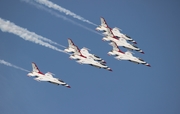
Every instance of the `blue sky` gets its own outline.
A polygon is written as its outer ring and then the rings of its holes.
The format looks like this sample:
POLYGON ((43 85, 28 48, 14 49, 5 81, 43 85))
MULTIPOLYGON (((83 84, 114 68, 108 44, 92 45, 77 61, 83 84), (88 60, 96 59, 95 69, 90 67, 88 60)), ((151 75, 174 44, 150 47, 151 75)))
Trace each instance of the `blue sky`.
MULTIPOLYGON (((138 0, 134 1, 130 0, 122 0, 106 1, 100 0, 96 1, 78 0, 74 1, 70 0, 63 1, 55 0, 50 0, 53 2, 87 19, 96 24, 100 24, 100 16, 105 18, 110 27, 117 27, 121 28, 123 33, 127 34, 137 41, 138 45, 146 54, 135 52, 135 56, 139 57, 150 63, 152 67, 148 67, 131 63, 127 61, 118 61, 106 53, 113 48, 101 40, 102 36, 82 28, 67 21, 52 15, 31 5, 19 0, 7 1, 9 0, 0 0, 0 18, 8 20, 41 36, 46 37, 62 45, 67 46, 67 38, 71 38, 79 48, 86 47, 91 49, 91 53, 98 55, 107 61, 107 65, 113 69, 113 73, 103 69, 99 69, 86 65, 81 65, 70 59, 68 55, 36 44, 28 41, 23 40, 18 36, 0 31, 0 58, 13 64, 31 71, 31 62, 35 62, 43 73, 50 71, 54 73, 56 77, 61 79, 68 83, 72 88, 70 89, 44 82, 38 82, 27 76, 27 72, 15 69, 1 64, 0 67, 0 113, 5 114, 47 114, 51 113, 76 114, 128 114, 180 114, 180 89, 179 91, 180 83, 180 64, 179 60, 180 56, 179 46, 180 28, 180 19, 179 8, 180 2, 176 0, 169 1, 155 0, 148 1, 138 0)), ((70 19, 95 31, 95 26, 89 24, 65 15, 62 13, 58 13, 70 19)), ((124 51, 127 49, 120 48, 124 51)))

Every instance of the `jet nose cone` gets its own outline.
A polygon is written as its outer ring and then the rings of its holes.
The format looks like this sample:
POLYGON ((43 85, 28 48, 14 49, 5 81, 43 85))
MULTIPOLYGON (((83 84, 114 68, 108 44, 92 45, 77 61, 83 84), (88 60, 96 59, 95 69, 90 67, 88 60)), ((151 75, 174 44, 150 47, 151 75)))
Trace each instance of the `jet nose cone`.
POLYGON ((29 72, 28 74, 26 75, 30 77, 31 76, 29 72))
POLYGON ((143 50, 141 53, 144 54, 143 50))
POLYGON ((152 65, 148 64, 145 66, 152 67, 150 66, 152 65))
POLYGON ((134 41, 133 43, 136 44, 138 43, 134 41))
POLYGON ((71 88, 69 85, 66 87, 71 88))
POLYGON ((107 69, 110 71, 112 71, 112 69, 107 69))

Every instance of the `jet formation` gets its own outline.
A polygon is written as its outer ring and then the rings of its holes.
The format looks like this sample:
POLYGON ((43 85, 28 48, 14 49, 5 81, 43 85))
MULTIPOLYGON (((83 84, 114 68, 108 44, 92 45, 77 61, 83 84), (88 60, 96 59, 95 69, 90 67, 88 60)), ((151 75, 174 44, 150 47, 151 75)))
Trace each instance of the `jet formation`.
POLYGON ((102 39, 104 41, 110 41, 110 43, 109 43, 113 48, 114 49, 107 53, 110 55, 114 55, 116 56, 115 59, 120 60, 125 60, 133 62, 138 64, 142 64, 150 67, 150 64, 149 64, 142 59, 138 57, 133 56, 132 52, 130 52, 134 50, 143 54, 145 53, 138 47, 133 45, 138 43, 129 36, 125 34, 121 33, 120 29, 116 27, 112 28, 109 27, 107 23, 103 17, 100 18, 101 24, 102 25, 99 25, 96 29, 97 31, 101 31, 104 36, 102 39), (124 47, 125 48, 129 50, 125 52, 121 51, 119 47, 118 46, 124 47), (129 43, 130 42, 135 43, 134 44, 129 43), (129 51, 130 49, 131 51, 129 51))
MULTIPOLYGON (((108 41, 110 42, 109 45, 112 46, 112 50, 107 53, 108 55, 112 55, 116 57, 113 57, 118 60, 124 60, 139 64, 141 64, 150 67, 150 64, 138 57, 133 56, 133 52, 131 51, 136 51, 144 54, 144 52, 138 47, 134 45, 138 43, 137 42, 127 35, 122 33, 120 29, 116 27, 112 28, 109 27, 104 18, 101 17, 100 19, 101 23, 96 29, 97 31, 101 31, 104 37, 101 39, 104 41, 108 41), (128 50, 125 52, 123 52, 120 48, 120 46, 128 50)), ((106 65, 106 61, 100 57, 96 55, 89 52, 90 51, 88 48, 84 47, 80 49, 79 48, 77 45, 76 46, 72 40, 73 39, 68 38, 68 47, 64 49, 64 52, 69 53, 69 58, 75 60, 77 63, 82 64, 90 65, 95 67, 108 70, 108 71, 112 71, 112 69, 106 65)), ((39 81, 44 81, 49 82, 53 84, 62 85, 69 88, 71 87, 68 84, 61 80, 57 78, 54 78, 52 73, 48 72, 44 74, 38 68, 37 66, 33 61, 32 65, 33 71, 27 74, 27 75, 31 77, 35 77, 34 80, 39 81)))

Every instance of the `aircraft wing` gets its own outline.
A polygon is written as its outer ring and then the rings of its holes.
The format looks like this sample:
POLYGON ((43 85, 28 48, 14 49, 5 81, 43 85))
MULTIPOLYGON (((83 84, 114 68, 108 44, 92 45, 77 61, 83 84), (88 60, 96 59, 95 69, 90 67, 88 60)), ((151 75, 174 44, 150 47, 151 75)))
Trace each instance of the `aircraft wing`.
POLYGON ((80 51, 83 55, 87 57, 87 56, 91 56, 94 60, 103 62, 104 63, 106 62, 101 58, 98 56, 94 54, 88 52, 90 51, 87 50, 91 50, 90 49, 83 47, 80 51))
POLYGON ((123 34, 121 32, 122 30, 116 27, 115 27, 111 29, 113 30, 111 31, 115 31, 121 34, 123 34))
POLYGON ((45 76, 49 77, 53 77, 51 73, 50 72, 46 72, 48 73, 45 73, 45 76))
POLYGON ((116 58, 114 59, 121 60, 130 60, 128 58, 121 56, 117 56, 113 58, 116 58))
POLYGON ((132 54, 134 52, 132 52, 128 50, 128 51, 125 52, 125 54, 129 56, 134 57, 132 54))
POLYGON ((94 64, 92 63, 97 62, 91 57, 93 56, 88 56, 84 59, 82 59, 75 61, 81 64, 94 64))
POLYGON ((41 77, 34 78, 34 80, 39 81, 49 81, 48 78, 44 77, 41 76, 41 77))

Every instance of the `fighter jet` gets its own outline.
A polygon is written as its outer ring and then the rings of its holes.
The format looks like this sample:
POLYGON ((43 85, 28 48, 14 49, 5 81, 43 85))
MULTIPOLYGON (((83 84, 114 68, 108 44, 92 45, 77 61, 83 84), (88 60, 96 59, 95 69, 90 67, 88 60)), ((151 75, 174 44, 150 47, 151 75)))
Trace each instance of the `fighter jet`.
POLYGON ((149 64, 143 60, 137 57, 134 57, 130 51, 126 51, 125 53, 121 51, 118 47, 115 42, 110 42, 112 43, 109 43, 113 48, 114 49, 107 53, 110 55, 115 55, 116 57, 115 58, 119 60, 127 60, 131 62, 137 63, 138 64, 142 64, 150 67, 150 64, 149 64))
MULTIPOLYGON (((103 64, 107 63, 103 60, 103 59, 98 56, 94 54, 89 53, 88 49, 89 51, 89 49, 84 47, 79 51, 83 54, 82 55, 86 57, 91 56, 91 58, 92 58, 97 61, 103 64)), ((68 38, 68 42, 69 46, 68 48, 64 50, 65 52, 74 53, 75 52, 75 48, 77 47, 70 38, 68 38)))
POLYGON ((82 54, 77 46, 74 46, 74 48, 75 52, 71 55, 70 56, 69 58, 72 59, 78 60, 75 62, 82 64, 86 64, 96 67, 106 69, 110 71, 112 71, 112 69, 107 66, 106 65, 96 61, 90 56, 86 56, 82 55, 82 54))
POLYGON ((104 36, 108 35, 107 29, 109 28, 116 37, 123 38, 128 41, 130 41, 134 43, 135 44, 137 44, 136 41, 135 41, 129 36, 120 32, 120 29, 116 27, 112 28, 110 28, 103 17, 100 18, 101 22, 101 25, 96 28, 97 31, 103 31, 103 35, 106 35, 104 36))
MULTIPOLYGON (((125 40, 133 42, 135 44, 137 44, 136 41, 135 41, 129 36, 120 32, 120 29, 116 27, 115 27, 112 29, 111 30, 114 35, 115 36, 119 38, 124 38, 125 40)), ((109 34, 108 33, 107 31, 103 33, 105 36, 109 34)))
POLYGON ((141 49, 136 46, 129 43, 123 38, 119 38, 115 36, 114 35, 112 32, 108 27, 107 29, 108 35, 102 38, 104 39, 101 40, 114 42, 119 46, 121 46, 128 49, 137 51, 144 54, 144 53, 141 49))
POLYGON ((33 62, 32 63, 32 69, 33 69, 30 73, 26 74, 31 77, 37 77, 33 79, 37 81, 45 81, 55 84, 60 85, 60 84, 69 88, 71 87, 68 85, 68 84, 61 80, 57 78, 54 78, 52 75, 52 73, 48 72, 44 74, 38 69, 37 65, 33 62))

